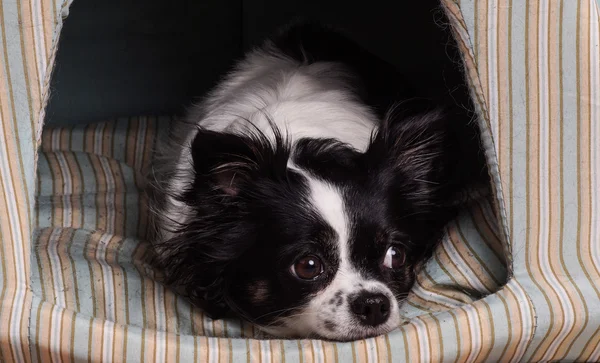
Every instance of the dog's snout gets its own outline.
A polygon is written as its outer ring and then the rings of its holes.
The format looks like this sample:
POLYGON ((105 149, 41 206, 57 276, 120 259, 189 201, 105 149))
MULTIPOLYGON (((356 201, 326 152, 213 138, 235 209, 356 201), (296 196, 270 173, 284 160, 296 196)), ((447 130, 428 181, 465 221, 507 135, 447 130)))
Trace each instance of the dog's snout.
POLYGON ((365 292, 360 293, 351 303, 350 307, 352 311, 359 319, 363 324, 371 326, 376 326, 386 322, 390 314, 390 301, 388 297, 380 293, 365 292))

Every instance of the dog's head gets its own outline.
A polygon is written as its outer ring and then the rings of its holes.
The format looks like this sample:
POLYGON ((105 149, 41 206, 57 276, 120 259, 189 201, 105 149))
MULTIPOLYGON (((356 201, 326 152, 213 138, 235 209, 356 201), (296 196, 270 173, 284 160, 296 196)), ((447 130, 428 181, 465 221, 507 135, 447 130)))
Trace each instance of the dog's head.
POLYGON ((284 337, 318 337, 345 341, 390 332, 400 324, 399 305, 406 297, 413 284, 418 267, 423 263, 440 237, 444 226, 454 215, 451 199, 457 180, 456 138, 450 133, 452 119, 440 111, 399 112, 401 106, 377 129, 366 152, 360 152, 347 145, 331 139, 301 139, 292 145, 276 131, 274 139, 255 133, 238 135, 200 130, 194 140, 191 151, 195 176, 180 198, 191 212, 172 239, 157 245, 156 250, 168 280, 185 288, 191 299, 214 316, 228 309, 257 325, 267 332, 284 337))

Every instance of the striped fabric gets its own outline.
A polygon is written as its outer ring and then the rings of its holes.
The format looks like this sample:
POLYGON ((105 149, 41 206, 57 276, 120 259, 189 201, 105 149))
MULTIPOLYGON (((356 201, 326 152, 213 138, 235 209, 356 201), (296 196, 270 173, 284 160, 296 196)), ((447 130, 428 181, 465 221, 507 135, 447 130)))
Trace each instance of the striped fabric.
POLYGON ((536 325, 522 359, 532 361, 562 360, 600 361, 600 42, 598 4, 592 0, 556 1, 552 0, 526 1, 473 0, 456 2, 445 0, 444 4, 463 55, 472 93, 479 109, 481 127, 486 134, 485 140, 496 189, 496 200, 503 227, 503 235, 512 254, 512 284, 527 294, 536 317, 536 325))
POLYGON ((36 147, 42 127, 43 108, 48 96, 48 86, 63 12, 66 8, 61 0, 34 0, 30 1, 0 0, 0 361, 29 361, 29 355, 27 343, 28 325, 32 295, 29 289, 30 256, 35 184, 36 147))
MULTIPOLYGON (((154 272, 144 262, 146 223, 148 219, 143 178, 152 162, 151 153, 154 142, 169 123, 169 118, 138 117, 121 119, 72 128, 46 128, 42 137, 42 152, 39 157, 37 211, 38 227, 33 251, 31 287, 35 296, 30 328, 35 340, 31 353, 35 361, 47 361, 53 353, 72 358, 105 359, 143 361, 148 358, 169 361, 179 357, 215 355, 227 360, 246 361, 248 350, 255 357, 275 357, 280 354, 293 361, 301 356, 319 361, 354 356, 356 360, 379 360, 399 353, 393 348, 401 337, 401 332, 355 344, 334 344, 315 341, 298 342, 260 341, 261 334, 248 324, 237 321, 210 321, 199 310, 153 281, 154 272), (123 341, 123 336, 139 338, 123 341)), ((488 202, 476 203, 448 228, 447 237, 419 278, 419 282, 404 308, 404 314, 408 317, 459 308, 495 291, 506 281, 505 263, 495 215, 488 202)))
POLYGON ((235 321, 213 321, 153 280, 154 273, 143 261, 146 215, 143 176, 151 161, 150 148, 169 119, 146 117, 121 119, 70 129, 44 129, 36 184, 36 149, 60 23, 69 5, 43 0, 0 0, 0 244, 0 361, 156 361, 243 362, 452 361, 600 361, 600 17, 595 0, 441 0, 461 52, 477 110, 495 191, 492 203, 476 202, 448 227, 446 236, 403 308, 409 322, 387 336, 341 344, 312 340, 264 340, 250 325, 235 321))

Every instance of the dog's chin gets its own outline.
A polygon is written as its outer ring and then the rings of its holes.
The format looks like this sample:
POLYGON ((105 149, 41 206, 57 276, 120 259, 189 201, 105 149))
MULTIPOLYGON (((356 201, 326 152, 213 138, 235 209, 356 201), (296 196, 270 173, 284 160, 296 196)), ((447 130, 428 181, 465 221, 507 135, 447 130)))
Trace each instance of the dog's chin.
POLYGON ((333 332, 325 330, 321 331, 300 331, 296 328, 289 326, 264 326, 256 325, 263 334, 263 338, 276 339, 317 339, 338 342, 347 342, 371 338, 387 334, 398 328, 405 320, 401 318, 397 321, 391 321, 385 324, 376 327, 354 326, 340 332, 333 332))

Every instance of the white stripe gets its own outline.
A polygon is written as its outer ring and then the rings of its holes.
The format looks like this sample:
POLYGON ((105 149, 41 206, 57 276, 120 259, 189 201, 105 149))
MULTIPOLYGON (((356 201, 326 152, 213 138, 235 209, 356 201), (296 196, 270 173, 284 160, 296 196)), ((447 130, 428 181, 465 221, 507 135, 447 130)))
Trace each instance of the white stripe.
POLYGON ((154 306, 155 312, 154 310, 156 321, 156 330, 155 351, 156 353, 155 358, 155 362, 160 363, 165 362, 166 348, 166 319, 164 309, 165 304, 164 297, 164 287, 156 283, 154 285, 154 298, 155 302, 154 306))
POLYGON ((525 292, 520 285, 511 280, 506 285, 517 297, 520 302, 518 311, 522 324, 520 327, 522 329, 523 335, 519 341, 513 359, 514 362, 518 362, 522 360, 523 355, 525 354, 529 339, 532 333, 533 325, 529 324, 525 325, 526 323, 530 323, 533 317, 533 313, 529 304, 529 300, 525 292))
POLYGON ((72 195, 73 191, 72 186, 72 176, 67 162, 65 156, 64 152, 54 152, 58 162, 63 180, 62 200, 63 214, 63 227, 72 227, 72 216, 73 210, 71 200, 72 195))
MULTIPOLYGON (((37 71, 38 81, 41 92, 44 92, 44 83, 48 57, 46 53, 45 42, 45 35, 43 29, 43 20, 41 0, 34 0, 30 2, 32 15, 31 13, 33 23, 32 25, 34 36, 34 45, 37 55, 37 71)), ((50 23, 55 24, 52 20, 50 23)))
MULTIPOLYGON (((103 342, 102 346, 103 350, 102 352, 103 362, 113 362, 113 355, 111 354, 113 350, 113 344, 114 338, 113 340, 114 323, 109 320, 104 320, 103 325, 103 342)), ((58 348, 57 351, 61 351, 58 348)))
POLYGON ((210 337, 210 336, 214 336, 214 331, 212 323, 212 320, 208 318, 205 314, 202 314, 202 330, 204 333, 204 335, 210 337))
MULTIPOLYGON (((377 352, 376 339, 374 338, 367 338, 369 339, 365 339, 365 346, 367 354, 367 362, 374 363, 379 363, 379 358, 377 352)), ((323 362, 321 359, 318 363, 323 362)))
MULTIPOLYGON (((592 8, 590 12, 590 71, 591 75, 590 79, 591 91, 591 122, 592 128, 590 137, 592 150, 591 161, 591 174, 592 179, 591 194, 591 218, 592 228, 591 241, 596 241, 596 243, 591 242, 591 257, 596 268, 600 268, 600 232, 600 28, 598 7, 595 7, 594 1, 591 1, 592 8)), ((600 343, 591 354, 588 361, 600 361, 600 343)))
POLYGON ((465 360, 467 362, 475 362, 475 360, 480 351, 482 344, 480 337, 481 333, 480 327, 478 323, 477 314, 474 308, 470 305, 466 305, 461 308, 465 313, 467 317, 466 321, 469 326, 470 330, 470 337, 469 344, 470 350, 468 355, 465 360))
MULTIPOLYGON (((116 313, 115 308, 115 300, 114 281, 112 268, 107 261, 107 247, 111 239, 114 235, 115 231, 116 210, 114 200, 114 194, 107 192, 105 200, 107 213, 106 217, 107 225, 104 234, 100 237, 95 255, 98 262, 101 266, 105 282, 104 287, 106 296, 105 299, 105 306, 107 319, 114 321, 116 313)), ((107 191, 115 190, 115 185, 108 160, 102 157, 99 159, 106 181, 107 191)))
POLYGON ((138 128, 138 132, 135 145, 136 149, 135 156, 136 154, 135 161, 134 160, 136 170, 143 170, 143 160, 145 145, 146 130, 148 126, 148 121, 147 117, 139 117, 138 128))
POLYGON ((53 281, 52 281, 54 293, 54 304, 60 307, 66 308, 65 289, 65 285, 62 276, 62 268, 59 256, 58 248, 62 229, 53 229, 49 237, 47 248, 48 256, 53 277, 53 281))
MULTIPOLYGON (((592 203, 591 210, 592 235, 589 237, 594 241, 600 241, 600 138, 600 27, 599 20, 600 14, 598 14, 597 9, 592 8, 590 13, 592 14, 590 24, 590 38, 591 96, 591 146, 592 150, 591 161, 591 174, 592 179, 591 198, 592 203)), ((600 268, 600 243, 591 243, 591 256, 597 269, 600 268)), ((593 0, 590 5, 594 7, 593 0)))
MULTIPOLYGON (((421 362, 428 362, 432 359, 429 356, 428 347, 430 343, 426 333, 426 327, 424 323, 418 318, 412 320, 416 328, 415 330, 417 334, 418 348, 421 362)), ((406 348, 411 349, 411 346, 406 348)))
MULTIPOLYGON (((65 311, 60 307, 56 305, 52 305, 52 308, 50 314, 50 336, 49 349, 51 353, 53 363, 54 362, 61 362, 61 348, 60 350, 62 340, 60 334, 63 311, 65 311)), ((20 352, 20 349, 16 350, 20 352)))
POLYGON ((411 290, 415 295, 427 301, 432 301, 436 303, 444 306, 450 309, 455 308, 464 304, 465 303, 460 300, 445 296, 438 293, 437 294, 435 290, 431 291, 424 289, 420 283, 416 283, 411 290))
POLYGON ((270 345, 270 341, 268 340, 259 340, 259 347, 261 351, 261 358, 262 356, 261 362, 263 362, 267 363, 271 362, 270 345))
POLYGON ((455 245, 454 245, 448 237, 444 238, 441 246, 445 249, 449 256, 451 260, 455 263, 457 268, 463 273, 464 277, 469 283, 473 288, 480 292, 485 293, 492 293, 479 279, 477 274, 468 263, 460 263, 465 260, 462 257, 456 249, 455 245))
POLYGON ((94 135, 93 133, 94 141, 94 151, 93 149, 94 154, 98 155, 102 155, 103 135, 103 131, 106 126, 105 123, 99 123, 95 126, 94 135))
POLYGON ((208 348, 209 362, 207 363, 218 363, 220 354, 219 349, 218 338, 213 337, 209 337, 208 340, 209 350, 208 348))
MULTIPOLYGON (((489 0, 488 5, 487 13, 488 22, 488 55, 487 61, 488 71, 488 85, 489 93, 487 98, 491 126, 490 127, 497 138, 500 133, 498 90, 499 81, 497 78, 497 69, 498 65, 497 52, 498 45, 497 22, 497 15, 498 4, 497 0, 489 0)), ((500 150, 496 149, 496 154, 498 154, 500 150)), ((499 142, 495 144, 498 148, 499 142)))

